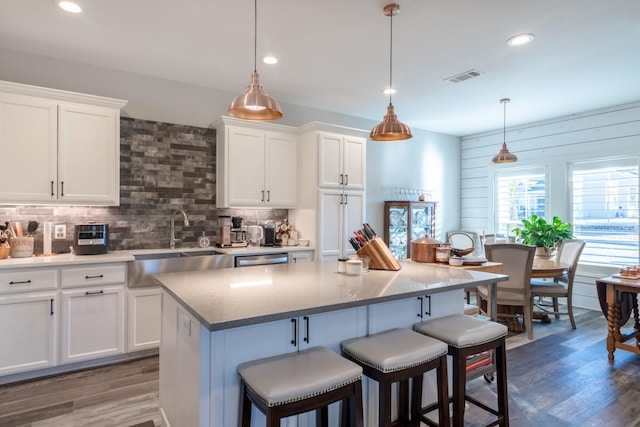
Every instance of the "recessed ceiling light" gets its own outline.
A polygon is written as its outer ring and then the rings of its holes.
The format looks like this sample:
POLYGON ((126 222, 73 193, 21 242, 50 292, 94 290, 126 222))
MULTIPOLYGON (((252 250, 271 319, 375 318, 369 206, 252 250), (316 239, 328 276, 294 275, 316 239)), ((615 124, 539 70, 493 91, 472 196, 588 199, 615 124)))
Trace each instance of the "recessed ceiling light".
POLYGON ((81 12, 82 10, 81 6, 76 2, 72 1, 64 0, 54 0, 55 5, 56 4, 62 9, 67 12, 76 14, 81 12))
POLYGON ((527 44, 533 41, 535 35, 531 34, 519 34, 514 36, 513 36, 507 40, 507 44, 510 46, 519 46, 527 44))
POLYGON ((272 56, 267 56, 263 58, 263 62, 266 64, 272 65, 277 63, 278 61, 278 59, 272 56))
POLYGON ((388 88, 383 91, 383 93, 386 95, 395 94, 396 92, 397 91, 393 88, 388 88))

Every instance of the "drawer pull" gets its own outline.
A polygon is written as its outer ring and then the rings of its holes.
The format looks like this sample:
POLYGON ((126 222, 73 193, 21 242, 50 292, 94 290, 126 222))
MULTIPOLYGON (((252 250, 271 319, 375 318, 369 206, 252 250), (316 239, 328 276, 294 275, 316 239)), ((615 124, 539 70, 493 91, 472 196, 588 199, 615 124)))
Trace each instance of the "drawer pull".
POLYGON ((86 290, 85 295, 95 295, 102 294, 105 292, 102 290, 98 290, 100 291, 87 291, 86 290))
POLYGON ((31 282, 31 280, 28 280, 24 281, 10 281, 9 284, 11 285, 26 284, 30 284, 31 282))
POLYGON ((85 279, 91 279, 104 278, 104 275, 102 274, 98 275, 92 276, 85 276, 85 279))

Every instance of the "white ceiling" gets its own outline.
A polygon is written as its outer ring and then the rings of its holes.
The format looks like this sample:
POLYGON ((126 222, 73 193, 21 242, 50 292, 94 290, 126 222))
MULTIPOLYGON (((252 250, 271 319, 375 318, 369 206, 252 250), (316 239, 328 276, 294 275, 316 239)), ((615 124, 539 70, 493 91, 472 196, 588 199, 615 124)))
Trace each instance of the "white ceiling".
MULTIPOLYGON (((512 98, 507 108, 507 126, 511 126, 640 100, 640 0, 399 0, 401 11, 393 20, 394 34, 393 82, 398 92, 392 98, 400 120, 412 127, 455 135, 465 135, 502 128, 502 97, 512 98), (507 37, 524 32, 536 34, 531 45, 514 48, 506 46, 507 37), (474 68, 485 74, 457 85, 444 79, 474 68)), ((253 67, 253 0, 82 0, 84 12, 75 16, 55 8, 51 0, 1 0, 0 5, 0 47, 219 89, 239 95, 247 84, 253 67)), ((282 103, 295 104, 381 121, 389 99, 382 92, 389 80, 389 18, 382 13, 385 0, 258 0, 258 57, 271 53, 281 60, 274 66, 257 63, 265 91, 282 103)))

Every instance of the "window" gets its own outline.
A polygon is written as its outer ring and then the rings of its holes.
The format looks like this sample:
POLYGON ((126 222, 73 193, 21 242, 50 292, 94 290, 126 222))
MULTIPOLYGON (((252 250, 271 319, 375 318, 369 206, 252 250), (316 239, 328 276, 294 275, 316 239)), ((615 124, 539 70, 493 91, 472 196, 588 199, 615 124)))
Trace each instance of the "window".
POLYGON ((511 235, 513 229, 522 225, 521 220, 534 215, 546 217, 547 181, 547 174, 546 167, 500 169, 495 172, 495 234, 511 235))
POLYGON ((620 265, 639 265, 639 206, 638 201, 639 179, 638 157, 632 157, 574 163, 569 166, 572 207, 572 222, 574 229, 574 237, 588 242, 579 261, 599 264, 620 265))

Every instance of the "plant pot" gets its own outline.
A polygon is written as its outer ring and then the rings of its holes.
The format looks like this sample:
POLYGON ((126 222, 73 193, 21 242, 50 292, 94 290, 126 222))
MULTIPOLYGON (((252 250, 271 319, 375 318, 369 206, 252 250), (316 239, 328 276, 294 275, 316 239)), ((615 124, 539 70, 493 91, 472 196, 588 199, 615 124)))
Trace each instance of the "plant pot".
POLYGON ((5 259, 9 256, 10 252, 10 247, 8 246, 4 246, 4 244, 0 244, 0 259, 5 259))
POLYGON ((555 257, 555 248, 551 248, 537 247, 536 250, 535 255, 536 257, 549 259, 555 257))

